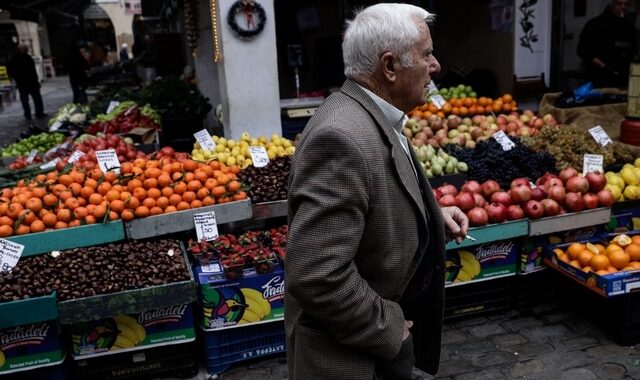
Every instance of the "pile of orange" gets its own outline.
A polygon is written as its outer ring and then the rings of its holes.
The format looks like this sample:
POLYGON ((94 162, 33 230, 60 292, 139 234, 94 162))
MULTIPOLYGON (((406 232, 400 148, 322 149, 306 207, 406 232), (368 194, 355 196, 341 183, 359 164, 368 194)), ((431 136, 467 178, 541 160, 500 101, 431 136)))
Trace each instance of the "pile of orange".
POLYGON ((430 101, 419 107, 409 112, 408 116, 417 119, 426 118, 432 115, 436 115, 443 118, 449 115, 467 116, 480 115, 492 113, 510 112, 517 110, 517 104, 511 94, 505 94, 495 99, 484 97, 451 98, 445 102, 441 109, 438 109, 434 103, 430 101))
POLYGON ((605 275, 621 271, 640 270, 640 235, 629 237, 624 235, 622 239, 617 239, 613 240, 606 245, 599 243, 594 244, 588 243, 571 243, 564 252, 560 247, 553 250, 558 259, 587 273, 594 272, 599 275, 605 275))
POLYGON ((229 166, 217 161, 204 163, 188 160, 177 162, 171 159, 156 160, 145 158, 139 158, 131 162, 125 162, 121 166, 119 175, 114 172, 103 173, 99 168, 86 171, 74 169, 65 174, 57 171, 39 175, 31 183, 21 182, 14 188, 7 188, 0 191, 0 237, 57 229, 120 219, 127 221, 137 218, 246 199, 247 195, 236 176, 240 169, 237 165, 229 166))

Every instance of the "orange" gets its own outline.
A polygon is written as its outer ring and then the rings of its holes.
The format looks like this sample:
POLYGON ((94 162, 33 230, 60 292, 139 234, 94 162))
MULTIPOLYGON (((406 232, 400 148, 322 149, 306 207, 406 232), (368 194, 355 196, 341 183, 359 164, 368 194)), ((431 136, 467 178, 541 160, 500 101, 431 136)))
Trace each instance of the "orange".
POLYGON ((169 213, 176 212, 177 210, 177 208, 175 206, 171 205, 170 206, 166 206, 168 207, 164 210, 165 213, 169 213))
POLYGON ((206 187, 202 187, 204 188, 199 189, 196 194, 198 199, 201 200, 209 196, 209 191, 206 187))
POLYGON ((85 186, 83 187, 82 187, 80 192, 80 196, 86 199, 88 199, 90 195, 94 193, 94 188, 93 188, 89 186, 85 186))
POLYGON ((145 198, 142 202, 142 205, 150 209, 156 206, 156 200, 153 198, 147 197, 149 198, 145 198))
POLYGON ((20 225, 19 225, 15 231, 16 235, 23 235, 31 232, 29 226, 22 224, 20 225))
POLYGON ((46 207, 50 208, 55 207, 58 203, 58 199, 55 195, 51 194, 47 194, 43 196, 43 202, 46 207))
POLYGON ((10 203, 6 212, 7 216, 11 217, 13 219, 17 219, 24 210, 24 208, 22 204, 14 202, 15 203, 10 203))
POLYGON ((175 194, 180 194, 180 195, 186 192, 188 188, 187 187, 186 183, 182 182, 179 182, 175 184, 173 188, 175 194))
POLYGON ((93 212, 93 216, 98 220, 101 220, 105 216, 107 212, 107 208, 103 205, 96 205, 96 206, 93 212))
POLYGON ((161 174, 157 179, 157 180, 159 187, 163 188, 169 186, 172 182, 171 176, 169 174, 163 173, 165 174, 161 174))
POLYGON ((150 209, 149 211, 150 215, 156 215, 161 214, 163 213, 163 209, 157 206, 155 206, 151 208, 150 209))
POLYGON ((123 211, 125 206, 123 201, 119 199, 115 199, 110 202, 110 210, 111 210, 117 213, 121 213, 123 211))
POLYGON ((224 186, 217 186, 211 190, 213 191, 211 192, 214 197, 218 198, 225 194, 226 192, 226 190, 224 186))
POLYGON ((186 172, 183 177, 183 182, 188 183, 195 179, 195 175, 191 172, 186 172))
POLYGON ((141 187, 137 187, 139 188, 135 188, 132 193, 134 197, 141 201, 145 199, 147 197, 147 193, 145 189, 141 187))
POLYGON ((63 222, 68 223, 71 219, 71 212, 69 209, 61 208, 62 209, 58 210, 56 214, 57 220, 63 222))
POLYGON ((68 186, 73 183, 75 182, 72 176, 68 174, 63 174, 58 177, 58 183, 68 186))
POLYGON ((161 192, 162 194, 162 196, 168 197, 175 193, 172 187, 167 186, 167 187, 162 188, 161 192))
POLYGON ((198 163, 192 160, 188 159, 182 163, 183 169, 188 172, 192 172, 198 168, 198 163))
POLYGON ((584 244, 575 242, 570 244, 566 252, 570 259, 573 260, 577 259, 578 255, 587 248, 584 244))
POLYGON ((31 232, 40 232, 44 231, 46 227, 44 223, 40 220, 36 220, 32 222, 29 227, 31 232))
POLYGON ((228 183, 227 189, 231 192, 235 192, 239 190, 240 190, 241 185, 239 181, 234 180, 228 183))
POLYGON ((143 186, 142 181, 141 181, 138 179, 131 179, 127 184, 127 188, 129 192, 134 192, 132 191, 136 188, 139 188, 143 186))
POLYGON ((607 270, 610 265, 610 261, 608 257, 602 254, 598 254, 600 255, 594 255, 589 264, 593 269, 597 272, 601 270, 607 270))
POLYGON ((620 250, 621 251, 614 251, 609 254, 608 257, 612 266, 619 270, 623 268, 629 264, 630 260, 630 256, 626 253, 624 251, 620 250))
POLYGON ((130 221, 134 219, 135 217, 135 216, 134 212, 130 209, 124 209, 120 215, 123 221, 130 221))
POLYGON ((91 194, 89 198, 89 203, 96 205, 100 204, 101 203, 103 199, 102 195, 101 195, 97 193, 93 193, 95 194, 91 194))
POLYGON ((104 181, 111 184, 117 180, 118 179, 118 175, 113 171, 109 171, 104 174, 104 181))
MULTIPOLYGON (((631 261, 640 261, 640 244, 638 244, 634 242, 631 242, 633 243, 629 245, 625 248, 625 252, 629 255, 631 261)), ((635 235, 634 238, 636 237, 635 235)))
POLYGON ((589 266, 584 266, 582 269, 583 272, 588 273, 593 271, 593 269, 589 266))
POLYGON ((91 214, 86 216, 85 219, 86 224, 95 224, 97 221, 95 217, 91 214))
POLYGON ((628 265, 633 268, 636 269, 640 269, 640 262, 635 261, 631 261, 628 265))
POLYGON ((21 219, 22 217, 22 223, 26 225, 29 225, 33 223, 37 218, 36 214, 32 212, 29 210, 25 210, 20 216, 21 219))
POLYGON ((215 187, 218 186, 218 183, 216 179, 212 178, 208 178, 205 182, 204 186, 209 190, 211 190, 215 187))
POLYGON ((233 199, 234 201, 238 201, 243 200, 248 198, 247 194, 243 191, 239 191, 239 192, 233 195, 233 199))
POLYGON ((114 200, 119 200, 120 198, 120 192, 112 189, 113 190, 109 190, 105 196, 105 199, 110 202, 114 200))
POLYGON ((196 193, 195 193, 192 191, 188 191, 182 194, 182 199, 187 202, 190 203, 197 199, 196 193))
POLYGON ((106 195, 111 188, 112 187, 111 183, 107 182, 103 182, 99 185, 98 186, 97 190, 102 196, 106 195))
POLYGON ((176 206, 177 210, 181 210, 180 211, 189 209, 190 208, 190 204, 184 201, 180 201, 176 206))
POLYGON ((75 217, 81 219, 87 216, 88 215, 88 211, 86 207, 78 207, 73 210, 74 212, 75 217))
POLYGON ((25 205, 27 209, 29 209, 35 213, 38 213, 43 207, 43 205, 41 199, 37 198, 29 198, 26 203, 25 205))
POLYGON ((55 224, 54 228, 57 229, 67 228, 68 227, 68 223, 60 221, 59 221, 55 224))
POLYGON ((215 203, 215 198, 209 196, 202 199, 202 204, 203 206, 207 206, 214 205, 215 203))
POLYGON ((187 187, 189 191, 193 192, 197 192, 202 186, 200 181, 196 180, 192 180, 187 183, 187 187))
POLYGON ((162 196, 162 194, 160 190, 156 188, 151 188, 147 190, 147 196, 154 199, 157 199, 162 196))
POLYGON ((0 218, 0 225, 13 225, 14 221, 13 219, 7 216, 3 216, 1 217, 0 218))
POLYGON ((569 266, 570 265, 578 269, 581 269, 581 266, 579 261, 577 260, 572 260, 569 262, 569 266))
POLYGON ((182 201, 182 197, 180 195, 176 194, 172 194, 168 199, 169 199, 169 204, 173 206, 175 206, 182 201))
POLYGON ((76 198, 72 197, 71 197, 64 201, 65 207, 66 207, 71 210, 73 210, 80 206, 78 201, 76 198))
POLYGON ((585 249, 579 253, 576 259, 580 264, 583 267, 588 266, 590 262, 594 255, 594 253, 587 249, 585 249))
POLYGON ((98 182, 92 178, 88 178, 84 183, 84 185, 90 187, 95 190, 98 186, 98 182))
POLYGON ((190 203, 190 207, 193 208, 198 208, 203 206, 203 204, 200 200, 196 199, 190 203))
POLYGON ((134 212, 136 217, 142 218, 147 217, 149 216, 150 212, 149 208, 143 205, 138 207, 137 207, 134 212))
POLYGON ((158 182, 156 178, 148 178, 143 181, 143 187, 146 189, 157 188, 158 186, 158 182))
POLYGON ((632 241, 633 244, 637 244, 640 245, 640 235, 635 235, 631 237, 632 241))
POLYGON ((48 227, 54 227, 57 221, 57 218, 55 214, 53 213, 49 213, 41 217, 44 224, 48 227))
POLYGON ((9 225, 1 225, 0 228, 0 237, 7 237, 13 235, 13 227, 9 225))
POLYGON ((169 199, 166 197, 162 196, 156 199, 156 205, 161 208, 164 209, 169 205, 169 199))

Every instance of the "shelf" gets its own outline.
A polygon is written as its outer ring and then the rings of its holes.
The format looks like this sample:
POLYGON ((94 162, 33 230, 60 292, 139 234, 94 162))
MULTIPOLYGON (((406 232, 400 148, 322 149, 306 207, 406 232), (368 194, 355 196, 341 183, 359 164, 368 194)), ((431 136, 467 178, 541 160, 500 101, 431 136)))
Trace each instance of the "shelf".
POLYGON ((123 240, 125 236, 122 222, 118 220, 102 224, 94 224, 43 232, 7 237, 6 239, 25 246, 22 257, 26 257, 58 250, 62 250, 96 245, 123 240))
POLYGON ((49 295, 35 298, 24 299, 10 302, 0 303, 0 329, 47 321, 56 320, 58 315, 55 292, 49 295))
POLYGON ((575 213, 571 213, 529 221, 529 236, 538 236, 561 231, 572 230, 584 227, 593 226, 601 224, 609 223, 611 216, 611 208, 596 208, 575 213))
POLYGON ((288 205, 287 200, 281 200, 279 201, 267 202, 255 204, 252 207, 252 211, 253 219, 266 219, 270 218, 288 216, 288 205))
POLYGON ((131 314, 159 308, 192 303, 196 300, 196 287, 194 277, 185 251, 183 246, 183 254, 189 274, 189 280, 107 294, 102 294, 94 296, 68 300, 58 303, 58 311, 61 323, 67 325, 82 322, 108 318, 120 314, 131 314))
POLYGON ((468 239, 463 240, 462 244, 456 244, 455 240, 450 242, 445 246, 446 250, 453 250, 495 241, 511 239, 516 237, 525 236, 528 234, 529 223, 527 219, 505 222, 497 224, 492 224, 480 227, 473 227, 468 230, 468 235, 476 239, 476 241, 472 241, 468 239))
POLYGON ((249 199, 244 200, 180 211, 168 214, 162 214, 134 220, 125 223, 125 231, 128 238, 133 239, 141 239, 194 229, 193 215, 199 213, 215 211, 217 225, 241 220, 250 219, 252 215, 251 203, 249 199))

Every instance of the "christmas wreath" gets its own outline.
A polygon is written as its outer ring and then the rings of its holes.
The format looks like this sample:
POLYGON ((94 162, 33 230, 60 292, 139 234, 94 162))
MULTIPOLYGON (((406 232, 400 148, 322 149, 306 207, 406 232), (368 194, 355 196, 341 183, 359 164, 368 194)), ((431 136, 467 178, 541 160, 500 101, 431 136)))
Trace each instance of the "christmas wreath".
POLYGON ((266 13, 263 7, 253 0, 237 0, 232 6, 229 11, 227 18, 227 22, 231 28, 240 38, 247 39, 252 38, 261 33, 264 28, 266 21, 266 13), (238 25, 237 20, 237 14, 243 13, 246 19, 246 29, 238 25))

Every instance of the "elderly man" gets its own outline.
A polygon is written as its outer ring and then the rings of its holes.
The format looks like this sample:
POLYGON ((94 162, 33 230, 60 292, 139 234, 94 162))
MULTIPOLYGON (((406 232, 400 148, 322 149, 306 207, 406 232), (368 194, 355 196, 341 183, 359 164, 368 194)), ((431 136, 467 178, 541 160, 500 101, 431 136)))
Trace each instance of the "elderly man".
POLYGON ((36 70, 34 61, 28 52, 27 46, 23 45, 18 45, 16 54, 9 63, 8 68, 8 74, 15 81, 19 92, 25 118, 31 121, 31 110, 29 102, 29 96, 33 99, 36 117, 40 118, 45 116, 43 106, 43 101, 40 92, 40 82, 36 70))
POLYGON ((444 290, 444 247, 448 238, 461 241, 467 231, 468 219, 458 208, 440 208, 411 147, 400 131, 407 112, 424 102, 431 76, 439 71, 440 66, 433 54, 433 46, 428 23, 434 17, 423 9, 408 4, 377 4, 363 10, 348 25, 342 46, 347 80, 340 91, 327 98, 305 129, 295 153, 289 184, 289 218, 290 234, 287 248, 285 306, 289 375, 291 379, 412 379, 417 377, 414 366, 435 374, 439 364, 444 290))

